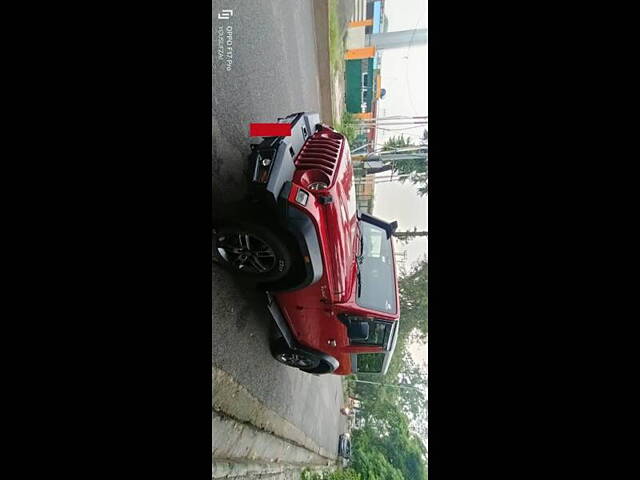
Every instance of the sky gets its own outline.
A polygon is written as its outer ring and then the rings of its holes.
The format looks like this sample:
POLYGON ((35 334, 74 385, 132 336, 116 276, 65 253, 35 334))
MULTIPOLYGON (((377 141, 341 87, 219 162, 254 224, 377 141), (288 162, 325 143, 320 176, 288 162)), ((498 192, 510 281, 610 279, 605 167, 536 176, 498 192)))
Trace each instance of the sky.
MULTIPOLYGON (((427 87, 427 44, 392 49, 386 49, 381 52, 381 82, 386 91, 385 98, 379 102, 379 117, 399 115, 420 116, 428 116, 427 87)), ((409 182, 387 182, 376 184, 376 190, 373 214, 389 221, 398 220, 399 230, 412 230, 415 226, 419 230, 427 230, 427 212, 428 196, 419 197, 414 186, 409 182)), ((427 0, 385 0, 385 13, 389 21, 388 31, 394 31, 427 28, 428 11, 427 0)), ((423 237, 410 242, 406 246, 396 242, 396 251, 407 250, 407 268, 428 252, 428 239, 423 237)), ((416 144, 425 126, 419 128, 393 132, 378 131, 378 142, 383 143, 388 137, 403 134, 414 139, 416 144)), ((388 173, 380 173, 379 177, 388 176, 388 173)))
MULTIPOLYGON (((378 117, 398 115, 423 116, 428 114, 427 109, 428 104, 427 99, 427 44, 381 50, 381 72, 382 88, 386 88, 386 96, 379 103, 378 117)), ((427 28, 428 9, 426 0, 385 0, 385 13, 389 21, 388 31, 395 31, 419 29, 427 28)), ((402 133, 406 136, 411 136, 416 140, 422 133, 424 126, 400 132, 379 132, 378 138, 381 144, 387 137, 402 133)))
MULTIPOLYGON (((381 54, 381 82, 386 91, 385 98, 378 103, 378 117, 399 115, 412 116, 428 116, 427 69, 427 45, 423 44, 395 49, 384 49, 381 54)), ((373 214, 388 221, 398 220, 398 230, 428 230, 428 196, 419 197, 415 186, 408 181, 404 183, 396 182, 377 183, 376 187, 373 214)), ((427 0, 385 0, 385 13, 389 21, 388 31, 394 31, 427 28, 428 12, 427 0)), ((395 246, 397 252, 407 251, 407 268, 428 253, 428 238, 421 237, 404 245, 396 241, 395 246)), ((403 134, 413 139, 417 144, 425 126, 401 131, 378 131, 378 143, 382 144, 388 137, 403 134)), ((427 369, 428 344, 414 343, 409 346, 409 350, 415 361, 427 369)), ((376 177, 388 176, 388 172, 383 172, 376 177)))
MULTIPOLYGON (((381 85, 386 91, 385 98, 378 103, 378 116, 383 117, 399 115, 408 116, 428 116, 427 73, 427 45, 423 44, 395 49, 386 49, 381 52, 381 85)), ((375 198, 372 214, 388 221, 398 220, 398 230, 428 230, 428 196, 418 196, 416 187, 408 181, 404 183, 396 182, 376 183, 375 198)), ((385 0, 385 13, 389 21, 388 31, 397 31, 427 28, 428 12, 427 0, 385 0)), ((420 258, 428 254, 428 239, 423 236, 406 244, 395 242, 395 252, 407 251, 407 269, 420 258)), ((416 363, 423 367, 426 375, 428 352, 428 343, 415 343, 408 344, 408 349, 416 363)), ((416 145, 425 127, 397 131, 378 131, 378 143, 381 144, 391 136, 397 136, 401 134, 414 140, 416 145)), ((375 176, 388 177, 388 171, 375 176)), ((423 437, 424 444, 428 445, 428 439, 423 437)))

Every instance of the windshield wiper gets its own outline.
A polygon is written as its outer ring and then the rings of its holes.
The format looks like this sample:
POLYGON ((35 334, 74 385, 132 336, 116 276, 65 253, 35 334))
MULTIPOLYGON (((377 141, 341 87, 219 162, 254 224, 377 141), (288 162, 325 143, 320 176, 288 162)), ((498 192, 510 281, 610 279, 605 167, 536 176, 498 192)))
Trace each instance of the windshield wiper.
POLYGON ((356 222, 358 228, 360 245, 360 251, 356 258, 358 264, 361 264, 363 260, 364 243, 363 239, 362 230, 361 230, 359 222, 356 222))
POLYGON ((360 251, 356 258, 357 282, 357 298, 361 297, 361 273, 360 266, 363 261, 364 241, 359 221, 356 220, 356 223, 359 235, 360 247, 360 251))

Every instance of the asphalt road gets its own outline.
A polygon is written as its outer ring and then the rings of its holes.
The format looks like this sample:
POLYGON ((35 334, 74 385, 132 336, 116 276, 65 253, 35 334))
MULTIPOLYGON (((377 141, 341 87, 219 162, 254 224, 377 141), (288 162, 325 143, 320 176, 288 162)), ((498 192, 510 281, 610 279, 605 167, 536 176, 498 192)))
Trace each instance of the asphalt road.
MULTIPOLYGON (((319 111, 320 99, 314 30, 313 5, 311 0, 213 0, 213 186, 215 210, 225 210, 227 203, 240 199, 246 190, 244 176, 249 148, 248 126, 250 122, 273 122, 278 117, 301 111, 319 111), (229 72, 223 60, 218 59, 218 28, 222 27, 224 33, 223 42, 226 54, 228 25, 232 30, 232 62, 229 72), (233 9, 233 15, 227 20, 217 18, 222 9, 233 9)), ((271 357, 268 345, 269 331, 272 320, 266 308, 264 295, 213 264, 213 364, 230 374, 265 405, 291 422, 308 435, 319 445, 330 451, 337 449, 338 436, 345 430, 345 419, 339 412, 342 402, 341 378, 337 376, 313 376, 279 364, 271 357)))
POLYGON ((275 122, 277 118, 299 111, 320 111, 320 90, 314 30, 313 3, 309 0, 213 0, 213 162, 214 184, 214 203, 218 204, 224 200, 240 198, 245 190, 241 175, 249 149, 248 125, 252 122, 275 122), (228 72, 226 61, 229 26, 232 32, 231 45, 232 63, 228 72), (220 27, 223 32, 224 57, 221 61, 218 57, 220 27), (218 14, 225 8, 234 10, 228 21, 218 19, 218 14))

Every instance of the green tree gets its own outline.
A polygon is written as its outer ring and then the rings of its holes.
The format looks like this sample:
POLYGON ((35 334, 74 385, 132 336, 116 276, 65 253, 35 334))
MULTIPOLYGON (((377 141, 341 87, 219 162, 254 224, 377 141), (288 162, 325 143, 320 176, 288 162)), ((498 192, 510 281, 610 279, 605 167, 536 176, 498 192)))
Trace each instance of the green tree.
POLYGON ((417 436, 410 431, 407 418, 397 404, 378 398, 378 410, 376 415, 371 417, 364 428, 354 432, 353 439, 353 447, 354 455, 353 468, 362 475, 363 480, 378 478, 396 478, 398 472, 400 479, 422 480, 426 478, 426 459, 424 446, 417 436))
POLYGON ((399 137, 393 136, 388 139, 383 146, 383 151, 392 151, 396 149, 405 147, 414 146, 414 144, 407 138, 406 138, 401 134, 399 137))
MULTIPOLYGON (((416 158, 404 159, 394 162, 393 172, 403 176, 400 181, 403 182, 409 179, 412 183, 418 187, 418 193, 421 197, 428 193, 428 156, 427 160, 420 158, 416 158)), ((392 137, 387 140, 383 147, 383 151, 392 151, 399 148, 415 146, 410 140, 402 135, 398 137, 392 137)), ((425 129, 423 136, 427 133, 425 129)))
POLYGON ((428 303, 428 261, 424 258, 412 266, 410 272, 399 279, 401 314, 396 350, 386 375, 358 373, 355 377, 361 380, 370 380, 378 383, 357 383, 350 385, 361 404, 359 415, 363 418, 365 426, 353 433, 353 450, 354 454, 353 469, 361 475, 363 480, 391 479, 396 480, 427 480, 427 450, 420 437, 427 435, 426 426, 427 400, 422 392, 426 384, 426 377, 409 352, 407 345, 415 341, 425 339, 428 331, 427 311, 428 303), (389 387, 384 384, 405 384, 417 388, 405 388, 389 387))
MULTIPOLYGON (((428 264, 425 257, 412 266, 408 274, 399 279, 400 305, 401 315, 396 349, 392 358, 388 371, 385 376, 358 373, 357 378, 364 380, 372 380, 384 383, 395 384, 401 381, 417 387, 426 385, 424 374, 413 361, 407 349, 407 345, 414 341, 426 341, 428 330, 428 264)), ((358 383, 355 390, 359 397, 371 399, 373 406, 371 411, 375 413, 378 398, 392 397, 394 402, 402 403, 405 411, 414 411, 414 418, 418 418, 426 412, 426 405, 419 392, 414 390, 383 387, 375 385, 358 383)))
POLYGON ((353 467, 361 476, 363 480, 405 480, 405 478, 399 469, 395 468, 387 459, 384 454, 377 449, 373 450, 364 450, 359 448, 354 451, 353 460, 353 467))
POLYGON ((356 121, 354 116, 349 112, 344 111, 342 117, 339 122, 334 125, 335 130, 341 133, 346 137, 351 149, 352 148, 356 148, 352 146, 356 143, 357 132, 356 129, 356 121))
POLYGON ((426 335, 428 328, 428 260, 424 257, 414 264, 409 274, 403 277, 399 281, 399 285, 401 304, 401 323, 408 323, 412 328, 416 328, 424 335, 426 335))

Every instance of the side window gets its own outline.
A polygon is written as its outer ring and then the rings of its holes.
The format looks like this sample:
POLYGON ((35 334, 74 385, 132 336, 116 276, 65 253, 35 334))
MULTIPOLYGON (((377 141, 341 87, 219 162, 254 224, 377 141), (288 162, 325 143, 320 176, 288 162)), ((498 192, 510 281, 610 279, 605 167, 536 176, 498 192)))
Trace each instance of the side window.
POLYGON ((357 355, 357 371, 360 373, 379 373, 382 371, 382 367, 384 359, 384 353, 363 353, 357 355))
POLYGON ((382 346, 389 336, 391 328, 391 324, 366 317, 352 316, 347 316, 350 327, 348 329, 351 344, 356 344, 382 346), (368 334, 366 338, 358 336, 363 330, 357 326, 367 323, 368 327, 368 334))
POLYGON ((384 338, 386 329, 385 324, 378 322, 369 322, 370 324, 369 339, 368 337, 367 343, 374 345, 382 345, 384 338))

